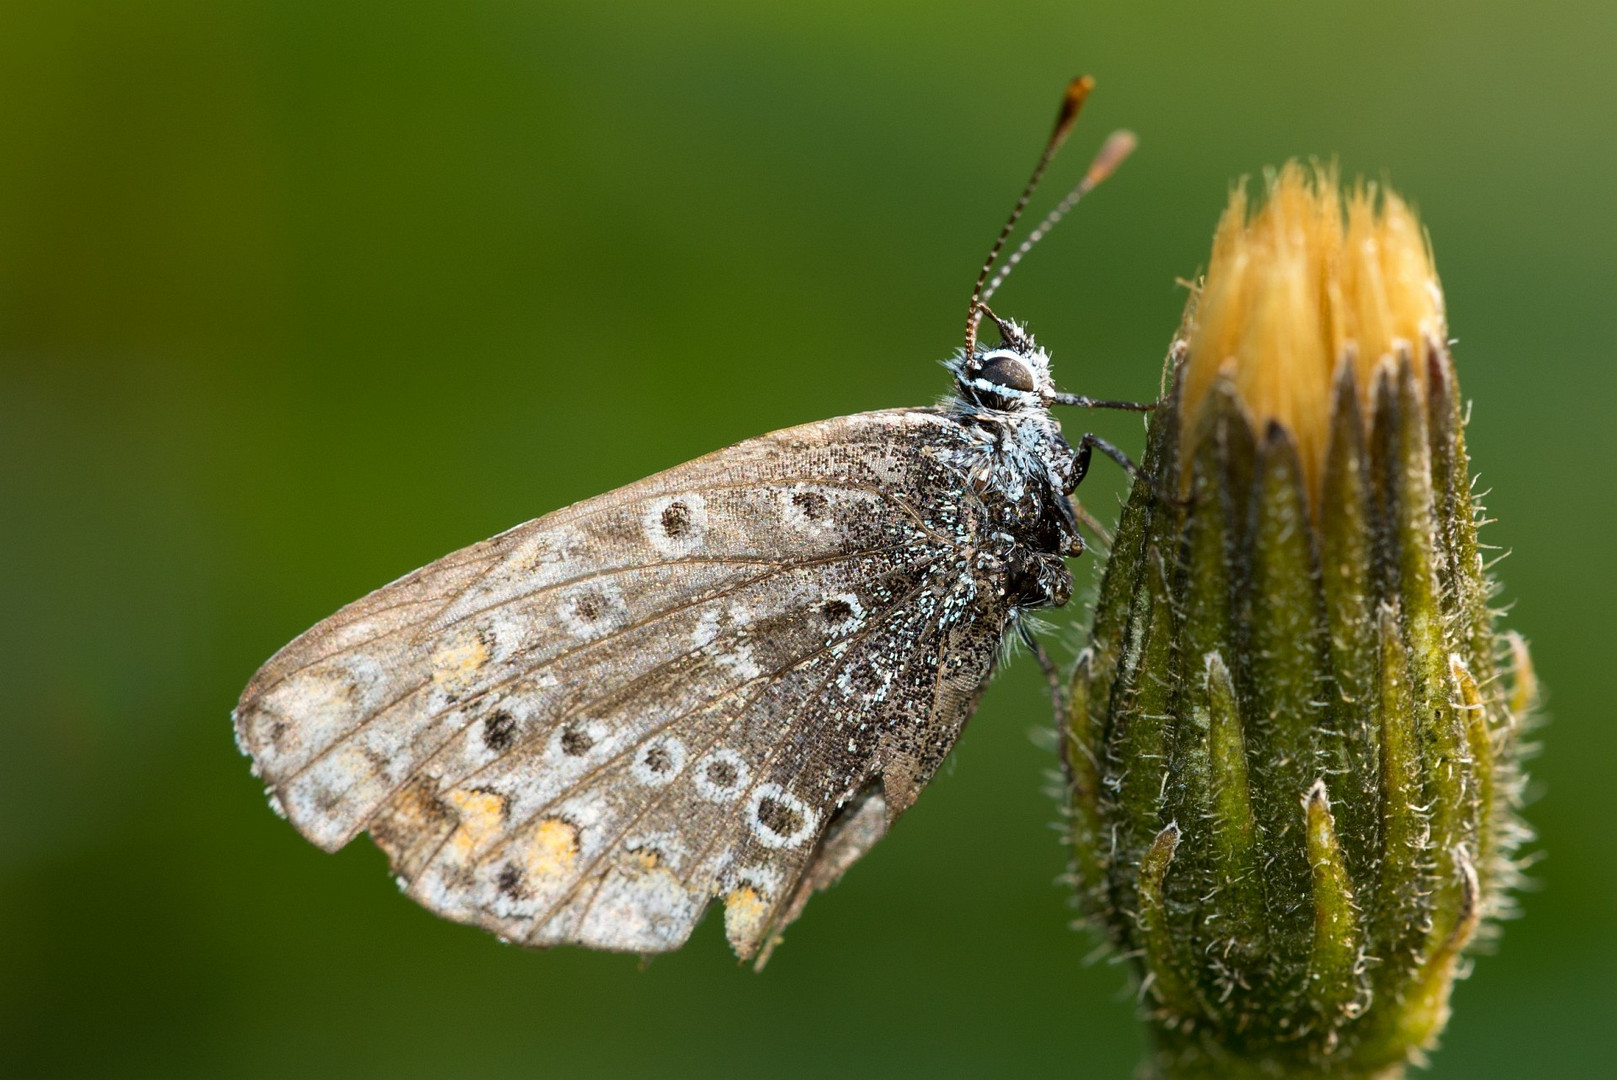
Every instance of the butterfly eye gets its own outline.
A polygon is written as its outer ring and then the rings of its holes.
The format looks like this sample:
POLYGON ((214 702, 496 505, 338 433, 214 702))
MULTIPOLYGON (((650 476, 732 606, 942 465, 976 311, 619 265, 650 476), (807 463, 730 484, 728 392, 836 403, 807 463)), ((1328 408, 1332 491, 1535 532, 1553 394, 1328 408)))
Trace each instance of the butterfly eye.
POLYGON ((985 357, 980 368, 976 374, 976 378, 999 387, 1030 393, 1036 389, 1033 373, 1026 363, 1013 354, 999 353, 985 357))

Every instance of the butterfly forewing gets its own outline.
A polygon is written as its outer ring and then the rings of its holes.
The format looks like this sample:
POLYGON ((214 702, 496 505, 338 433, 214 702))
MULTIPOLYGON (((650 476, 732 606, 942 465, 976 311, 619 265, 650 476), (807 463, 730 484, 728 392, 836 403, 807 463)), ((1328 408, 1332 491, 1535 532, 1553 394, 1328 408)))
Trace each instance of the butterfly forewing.
POLYGON ((312 841, 332 850, 366 829, 389 855, 402 886, 429 909, 518 941, 652 952, 678 947, 715 896, 723 899, 731 944, 745 957, 863 852, 914 799, 957 737, 989 672, 1008 615, 1004 596, 977 581, 986 512, 961 467, 972 434, 939 410, 902 410, 831 420, 761 437, 520 526, 434 563, 348 606, 283 649, 252 679, 236 711, 237 734, 285 815, 312 841))

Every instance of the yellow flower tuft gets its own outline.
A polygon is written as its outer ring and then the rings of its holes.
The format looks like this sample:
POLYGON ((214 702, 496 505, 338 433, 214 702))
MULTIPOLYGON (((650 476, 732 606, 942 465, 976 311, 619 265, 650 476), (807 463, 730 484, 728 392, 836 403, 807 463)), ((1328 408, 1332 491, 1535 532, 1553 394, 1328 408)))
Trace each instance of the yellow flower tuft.
MULTIPOLYGON (((1191 311, 1181 410, 1193 418, 1220 376, 1230 380, 1259 433, 1273 420, 1288 429, 1296 443, 1307 485, 1316 507, 1329 432, 1333 382, 1340 364, 1352 364, 1366 417, 1375 368, 1420 354, 1425 343, 1446 340, 1443 296, 1425 236, 1412 209, 1394 193, 1361 182, 1344 194, 1334 170, 1289 163, 1267 179, 1267 200, 1251 214, 1244 186, 1235 188, 1218 226, 1210 264, 1191 311)), ((1185 449, 1196 436, 1196 424, 1188 423, 1180 434, 1185 449)), ((1425 364, 1415 364, 1416 377, 1424 383, 1425 364)))

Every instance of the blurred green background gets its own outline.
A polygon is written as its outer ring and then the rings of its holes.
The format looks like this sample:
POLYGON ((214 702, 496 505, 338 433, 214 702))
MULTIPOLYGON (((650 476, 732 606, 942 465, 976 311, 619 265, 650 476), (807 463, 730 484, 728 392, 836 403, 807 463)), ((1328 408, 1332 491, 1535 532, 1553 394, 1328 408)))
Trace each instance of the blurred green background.
MULTIPOLYGON (((1112 126, 1139 131, 1141 151, 1016 277, 996 306, 1034 324, 1068 388, 1106 396, 1151 396, 1164 350, 1232 179, 1294 155, 1338 156, 1345 172, 1388 177, 1420 206, 1433 238, 1474 417, 1470 439, 1502 548, 1510 623, 1532 639, 1552 711, 1531 815, 1547 852, 1520 920, 1462 986, 1434 1078, 1603 1075, 1617 1003, 1617 838, 1611 825, 1613 586, 1617 217, 1617 10, 1609 1, 1273 3, 728 3, 7 1, 0 9, 0 973, 0 1072, 7 1076, 525 1076, 1128 1075, 1139 1048, 1122 976, 1071 929, 1036 728, 1048 722, 1034 671, 1022 662, 999 680, 945 773, 885 844, 807 912, 763 977, 737 968, 712 920, 685 951, 651 963, 572 950, 530 954, 433 918, 397 895, 369 842, 324 856, 271 814, 231 741, 227 712, 251 672, 286 640, 348 600, 454 547, 746 436, 835 414, 933 400, 978 262, 1033 159, 1067 77, 1089 70, 1100 86, 1051 187, 1062 188, 1112 126)), ((1110 517, 1119 479, 1102 463, 1085 498, 1110 517)), ((1139 421, 1109 416, 1098 430, 1137 449, 1139 421)))

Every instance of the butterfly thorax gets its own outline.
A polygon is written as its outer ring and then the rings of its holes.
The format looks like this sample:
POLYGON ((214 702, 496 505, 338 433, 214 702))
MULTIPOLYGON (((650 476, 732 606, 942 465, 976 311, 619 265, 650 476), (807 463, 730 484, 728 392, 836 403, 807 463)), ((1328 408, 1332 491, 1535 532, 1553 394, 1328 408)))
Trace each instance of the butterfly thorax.
POLYGON ((1014 609, 1062 606, 1070 595, 1072 580, 1063 560, 1084 550, 1067 496, 1077 484, 1076 455, 1045 403, 1054 390, 1049 373, 1049 356, 1015 323, 1007 323, 1007 343, 999 349, 978 350, 969 359, 959 354, 947 365, 956 376, 956 393, 945 406, 967 435, 958 463, 995 524, 993 555, 995 566, 983 568, 998 579, 1014 609))

